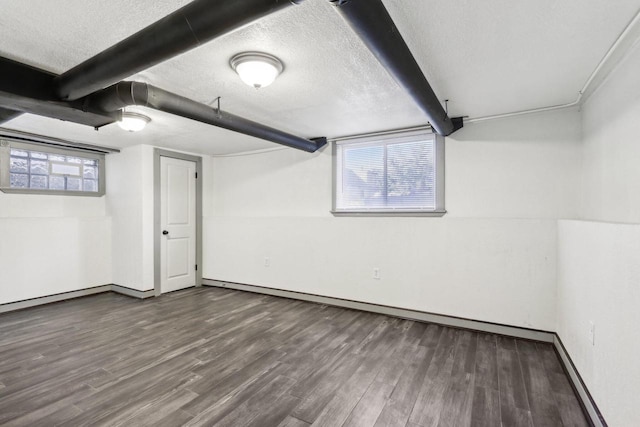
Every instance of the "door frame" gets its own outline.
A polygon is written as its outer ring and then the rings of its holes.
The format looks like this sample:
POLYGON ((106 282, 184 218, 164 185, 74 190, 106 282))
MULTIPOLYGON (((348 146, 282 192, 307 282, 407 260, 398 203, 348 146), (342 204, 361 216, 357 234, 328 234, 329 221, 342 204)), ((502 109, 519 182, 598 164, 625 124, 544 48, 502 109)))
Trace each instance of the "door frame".
POLYGON ((196 185, 196 263, 198 267, 196 274, 196 287, 202 286, 202 241, 203 237, 202 218, 202 197, 203 189, 202 180, 203 176, 202 171, 202 157, 156 148, 154 148, 154 294, 156 297, 161 295, 161 190, 161 157, 166 157, 195 162, 197 173, 196 185))

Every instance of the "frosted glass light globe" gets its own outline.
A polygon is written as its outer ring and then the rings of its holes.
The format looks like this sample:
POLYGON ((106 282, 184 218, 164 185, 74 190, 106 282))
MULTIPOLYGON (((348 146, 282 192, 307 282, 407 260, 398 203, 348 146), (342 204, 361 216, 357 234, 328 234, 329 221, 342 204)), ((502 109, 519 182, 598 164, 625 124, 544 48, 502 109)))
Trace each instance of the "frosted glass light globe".
POLYGON ((271 84, 283 70, 284 68, 280 60, 273 56, 268 54, 253 52, 246 52, 234 56, 230 62, 231 66, 238 74, 243 82, 250 86, 257 88, 263 88, 271 84))
POLYGON ((143 130, 147 124, 151 119, 145 115, 129 112, 123 112, 122 117, 120 121, 118 121, 118 126, 124 130, 131 132, 137 132, 143 130))

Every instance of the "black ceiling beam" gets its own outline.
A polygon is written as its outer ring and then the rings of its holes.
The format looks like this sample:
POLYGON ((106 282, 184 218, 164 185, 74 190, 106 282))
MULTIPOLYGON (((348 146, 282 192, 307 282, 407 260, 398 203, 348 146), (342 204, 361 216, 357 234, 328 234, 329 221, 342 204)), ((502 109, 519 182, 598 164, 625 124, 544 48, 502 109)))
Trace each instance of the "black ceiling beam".
POLYGON ((14 111, 14 116, 20 113, 29 113, 97 127, 112 123, 119 117, 119 113, 85 112, 79 103, 73 103, 61 101, 57 98, 53 90, 53 80, 56 76, 55 74, 8 59, 0 57, 0 108, 4 111, 14 111))
POLYGON ((230 130, 290 147, 313 153, 326 144, 326 138, 305 139, 220 110, 159 88, 140 82, 124 81, 94 94, 82 100, 82 104, 93 111, 117 111, 128 106, 136 105, 154 109, 230 130))
POLYGON ((121 82, 97 93, 75 101, 62 101, 57 98, 53 89, 53 81, 56 75, 43 70, 0 57, 0 114, 7 116, 28 113, 83 124, 96 128, 113 123, 121 117, 121 109, 127 106, 134 105, 144 106, 251 136, 309 152, 315 152, 326 144, 326 138, 305 139, 220 110, 150 85, 136 82, 121 82))
POLYGON ((0 78, 0 90, 9 91, 28 97, 46 100, 58 100, 53 89, 53 81, 56 75, 47 71, 0 56, 0 69, 2 78, 0 78))
MULTIPOLYGON (((43 90, 46 85, 50 87, 52 76, 37 69, 11 60, 0 57, 0 74, 3 78, 0 78, 0 91, 17 90, 24 94, 29 93, 33 94, 43 90)), ((23 112, 9 107, 0 107, 0 124, 4 123, 23 114, 23 112)), ((52 95, 49 91, 48 96, 52 95)))
POLYGON ((451 134, 462 126, 462 119, 458 120, 454 123, 448 116, 415 59, 384 5, 381 0, 329 0, 364 43, 400 86, 404 88, 426 115, 432 127, 438 134, 446 136, 451 134))
POLYGON ((81 106, 66 102, 60 101, 50 101, 22 96, 10 92, 0 91, 0 108, 13 109, 26 113, 77 123, 97 128, 115 122, 120 115, 120 112, 112 113, 100 113, 84 111, 81 106))
POLYGON ((247 25, 260 18, 293 4, 299 3, 303 0, 196 0, 143 29, 122 41, 78 65, 56 78, 56 92, 61 100, 75 100, 110 86, 134 74, 207 42, 215 38, 247 25))

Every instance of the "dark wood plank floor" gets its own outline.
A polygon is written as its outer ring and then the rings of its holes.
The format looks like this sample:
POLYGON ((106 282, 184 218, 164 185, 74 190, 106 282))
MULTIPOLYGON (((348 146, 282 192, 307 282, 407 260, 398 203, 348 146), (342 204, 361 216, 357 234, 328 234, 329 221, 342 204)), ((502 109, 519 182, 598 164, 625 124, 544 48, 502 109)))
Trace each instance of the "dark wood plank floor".
POLYGON ((552 346, 327 306, 216 288, 201 288, 182 291, 143 301, 108 293, 0 315, 0 424, 10 426, 99 425, 158 426, 348 426, 581 426, 588 425, 552 346))

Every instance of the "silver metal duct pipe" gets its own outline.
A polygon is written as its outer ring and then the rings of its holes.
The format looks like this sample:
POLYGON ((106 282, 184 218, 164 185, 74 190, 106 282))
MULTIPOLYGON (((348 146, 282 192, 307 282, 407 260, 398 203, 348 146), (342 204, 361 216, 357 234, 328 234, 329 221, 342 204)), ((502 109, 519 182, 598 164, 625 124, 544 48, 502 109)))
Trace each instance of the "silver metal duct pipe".
POLYGON ((326 138, 305 139, 217 109, 145 83, 124 81, 110 87, 87 98, 84 103, 91 111, 110 112, 117 111, 127 106, 135 105, 151 108, 255 137, 271 141, 279 144, 313 153, 326 144, 326 138))

